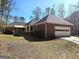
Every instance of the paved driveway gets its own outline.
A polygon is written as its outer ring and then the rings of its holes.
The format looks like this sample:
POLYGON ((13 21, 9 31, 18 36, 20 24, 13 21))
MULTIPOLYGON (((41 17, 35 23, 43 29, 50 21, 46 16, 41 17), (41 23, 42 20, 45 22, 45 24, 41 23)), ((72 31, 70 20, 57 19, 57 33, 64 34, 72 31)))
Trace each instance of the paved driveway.
POLYGON ((79 44, 79 37, 72 36, 70 37, 64 37, 60 39, 62 39, 70 41, 76 43, 74 44, 79 44))

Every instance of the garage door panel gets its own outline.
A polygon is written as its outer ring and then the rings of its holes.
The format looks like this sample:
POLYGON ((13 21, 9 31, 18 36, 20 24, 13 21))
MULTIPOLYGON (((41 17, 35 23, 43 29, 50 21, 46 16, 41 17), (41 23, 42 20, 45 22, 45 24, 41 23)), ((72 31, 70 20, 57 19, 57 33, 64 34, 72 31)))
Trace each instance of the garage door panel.
POLYGON ((69 27, 57 26, 55 26, 55 35, 56 37, 65 36, 70 36, 71 34, 71 28, 69 27))
POLYGON ((70 30, 70 27, 65 27, 59 26, 55 26, 55 29, 65 29, 63 30, 67 29, 65 30, 70 30))
POLYGON ((68 32, 62 31, 64 32, 60 31, 55 31, 55 36, 59 37, 60 36, 70 36, 70 32, 68 32))

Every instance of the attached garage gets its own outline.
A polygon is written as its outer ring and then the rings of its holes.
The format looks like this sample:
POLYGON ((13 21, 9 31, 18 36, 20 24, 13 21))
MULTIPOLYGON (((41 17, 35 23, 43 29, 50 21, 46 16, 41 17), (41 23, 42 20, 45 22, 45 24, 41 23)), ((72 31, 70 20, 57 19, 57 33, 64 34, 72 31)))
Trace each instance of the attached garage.
POLYGON ((34 31, 36 34, 36 31, 40 31, 39 32, 40 37, 41 35, 45 38, 51 38, 58 37, 67 36, 71 36, 71 32, 73 32, 71 30, 73 26, 74 25, 70 23, 64 20, 63 20, 60 18, 56 16, 49 14, 51 15, 48 15, 39 20, 35 22, 33 22, 32 26, 36 26, 34 27, 34 31))

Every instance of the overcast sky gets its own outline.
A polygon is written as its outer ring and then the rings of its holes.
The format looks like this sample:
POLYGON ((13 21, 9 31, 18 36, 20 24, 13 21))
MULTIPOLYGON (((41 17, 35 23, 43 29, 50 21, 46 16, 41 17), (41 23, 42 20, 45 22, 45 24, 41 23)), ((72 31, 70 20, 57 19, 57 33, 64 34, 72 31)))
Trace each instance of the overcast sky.
POLYGON ((28 18, 31 16, 32 12, 33 9, 38 6, 43 10, 47 7, 52 7, 53 4, 65 3, 64 4, 67 11, 69 5, 74 4, 76 4, 78 0, 15 0, 16 2, 16 7, 13 13, 12 12, 13 15, 22 16, 26 19, 26 23, 27 22, 31 19, 28 18))

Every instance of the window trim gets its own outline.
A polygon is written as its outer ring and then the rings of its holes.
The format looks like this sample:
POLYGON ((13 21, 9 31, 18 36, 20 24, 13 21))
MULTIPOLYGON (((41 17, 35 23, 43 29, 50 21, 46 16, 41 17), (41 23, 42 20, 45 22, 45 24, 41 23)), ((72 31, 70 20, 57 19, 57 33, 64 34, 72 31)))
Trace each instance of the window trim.
POLYGON ((32 32, 33 30, 33 26, 26 26, 26 32, 32 32), (31 29, 32 27, 32 31, 31 29))

